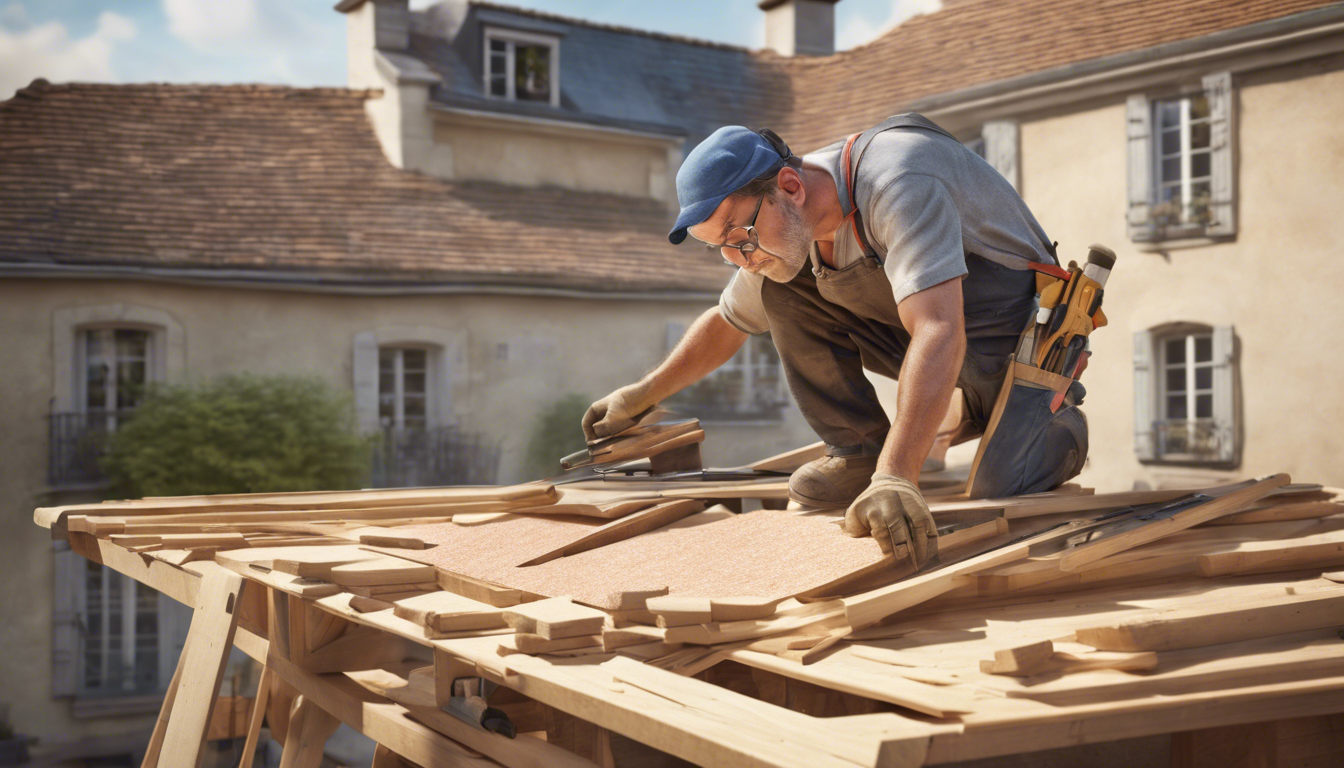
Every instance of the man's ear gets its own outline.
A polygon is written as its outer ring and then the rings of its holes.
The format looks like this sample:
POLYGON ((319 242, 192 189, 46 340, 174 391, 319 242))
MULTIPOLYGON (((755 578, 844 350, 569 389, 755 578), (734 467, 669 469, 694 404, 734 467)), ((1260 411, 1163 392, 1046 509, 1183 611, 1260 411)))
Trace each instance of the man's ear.
POLYGON ((806 192, 802 177, 798 170, 791 166, 786 166, 778 172, 777 185, 782 193, 798 204, 804 203, 806 192))

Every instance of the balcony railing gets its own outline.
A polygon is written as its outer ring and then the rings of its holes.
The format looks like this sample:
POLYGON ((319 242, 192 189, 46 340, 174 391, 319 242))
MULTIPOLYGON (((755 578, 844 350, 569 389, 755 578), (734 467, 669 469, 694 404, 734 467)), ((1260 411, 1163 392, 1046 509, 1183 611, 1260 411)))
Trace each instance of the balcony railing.
POLYGON ((499 447, 476 434, 463 433, 454 427, 432 428, 387 428, 374 444, 372 482, 373 487, 396 487, 494 484, 497 473, 500 453, 499 447))
POLYGON ((106 450, 108 439, 118 424, 131 417, 133 410, 126 409, 117 411, 101 410, 55 413, 49 414, 49 485, 54 488, 103 484, 106 480, 99 463, 106 450))

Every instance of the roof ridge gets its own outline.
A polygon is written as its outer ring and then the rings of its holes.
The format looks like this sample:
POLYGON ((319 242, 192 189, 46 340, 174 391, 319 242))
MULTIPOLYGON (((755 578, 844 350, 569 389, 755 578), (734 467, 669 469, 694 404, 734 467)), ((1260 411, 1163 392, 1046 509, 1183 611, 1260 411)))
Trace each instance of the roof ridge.
POLYGON ((43 94, 71 91, 113 91, 155 90, 181 92, 199 91, 218 92, 231 92, 279 96, 290 95, 345 96, 364 99, 380 96, 383 90, 374 88, 358 89, 335 86, 294 86, 259 83, 176 83, 156 82, 104 83, 79 81, 52 83, 44 78, 37 78, 28 85, 16 91, 14 95, 40 99, 43 94))

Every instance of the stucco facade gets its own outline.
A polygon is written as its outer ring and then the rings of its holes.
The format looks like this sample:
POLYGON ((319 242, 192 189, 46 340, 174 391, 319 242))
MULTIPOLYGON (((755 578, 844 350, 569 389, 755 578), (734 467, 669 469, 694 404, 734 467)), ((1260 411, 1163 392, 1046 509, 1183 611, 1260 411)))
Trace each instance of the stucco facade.
MULTIPOLYGON (((25 691, 23 701, 10 699, 15 729, 51 743, 148 728, 150 716, 75 719, 70 699, 52 697, 52 551, 45 532, 30 523, 34 506, 92 499, 88 494, 47 493, 47 414, 69 400, 73 371, 59 369, 69 363, 80 319, 114 319, 164 330, 163 373, 168 381, 193 381, 242 372, 316 376, 343 392, 356 392, 356 344, 361 336, 385 343, 416 343, 443 348, 438 390, 440 423, 453 423, 501 444, 500 483, 530 480, 525 458, 539 412, 571 392, 597 397, 640 376, 660 360, 666 349, 668 323, 687 324, 710 304, 692 301, 576 299, 478 294, 372 297, 172 285, 127 281, 11 279, 0 282, 0 324, 11 359, 0 371, 4 407, 0 412, 0 487, 5 489, 3 517, 11 522, 0 542, 7 573, 25 576, 2 580, 0 605, 27 607, 0 624, 0 641, 9 652, 0 670, 0 691, 25 691)), ((814 440, 795 408, 788 410, 781 425, 751 426, 710 425, 704 449, 705 460, 716 466, 733 466, 814 440)))
POLYGON ((1338 214, 1344 194, 1344 138, 1336 128, 1344 117, 1344 100, 1328 96, 1344 92, 1344 58, 1336 57, 1247 73, 1234 79, 1238 110, 1236 182, 1239 230, 1235 240, 1158 252, 1130 241, 1125 226, 1126 130, 1125 103, 1123 96, 1021 121, 1022 194, 1051 236, 1061 242, 1061 258, 1082 260, 1092 241, 1112 246, 1119 258, 1106 291, 1105 310, 1111 324, 1092 335, 1093 356, 1083 379, 1089 393, 1085 407, 1091 430, 1090 458, 1080 481, 1103 490, 1125 490, 1137 483, 1153 486, 1198 483, 1286 471, 1303 481, 1344 484, 1339 425, 1344 417, 1344 399, 1332 389, 1341 339, 1339 294, 1344 288, 1344 265, 1336 252, 1344 237, 1344 221, 1338 214), (1174 321, 1235 327, 1241 452, 1240 465, 1224 469, 1139 462, 1134 452, 1134 382, 1132 336, 1137 332, 1174 321))

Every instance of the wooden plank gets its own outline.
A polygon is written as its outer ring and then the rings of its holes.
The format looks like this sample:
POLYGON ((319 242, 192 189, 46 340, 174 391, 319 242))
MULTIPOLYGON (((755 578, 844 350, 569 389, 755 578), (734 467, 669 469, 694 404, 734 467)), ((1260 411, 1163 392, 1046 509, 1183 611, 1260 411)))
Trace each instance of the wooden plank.
POLYGON ((158 764, 168 723, 187 658, 187 648, 185 642, 183 649, 179 657, 179 661, 175 668, 174 674, 168 686, 141 763, 141 768, 155 768, 158 764))
POLYGON ((550 639, 538 634, 519 632, 509 638, 510 644, 501 644, 501 650, 509 649, 528 654, 553 653, 584 648, 592 648, 602 651, 602 638, 600 634, 574 636, 555 639, 550 639))
POLYGON ((1022 559, 1027 555, 1033 539, 993 550, 957 563, 911 577, 892 585, 843 599, 844 612, 851 627, 858 629, 871 625, 893 614, 936 597, 956 587, 962 578, 976 572, 1022 559))
POLYGON ((646 602, 647 610, 655 615, 658 627, 673 627, 709 623, 712 619, 712 606, 709 598, 670 595, 661 597, 649 598, 646 602))
POLYGON ((1328 532, 1281 541, 1248 542, 1237 546, 1233 551, 1204 554, 1197 556, 1196 565, 1199 574, 1204 577, 1282 572, 1312 569, 1330 569, 1344 563, 1344 531, 1328 531, 1328 532))
POLYGON ((235 573, 214 569, 202 579, 197 596, 195 611, 184 650, 183 668, 163 742, 163 754, 171 755, 176 765, 194 766, 199 762, 211 713, 231 648, 238 617, 237 605, 243 586, 243 579, 235 573))
POLYGON ((1163 651, 1232 642, 1332 626, 1344 626, 1344 589, 1329 589, 1307 594, 1274 596, 1254 601, 1245 600, 1163 612, 1127 620, 1115 625, 1103 625, 1078 628, 1075 633, 1077 640, 1100 650, 1121 651, 1163 651))
POLYGON ((535 634, 551 640, 587 635, 595 635, 600 633, 607 619, 606 613, 573 603, 568 597, 559 597, 525 604, 506 609, 503 613, 504 621, 517 632, 535 634))
POLYGON ((768 617, 774 613, 780 601, 757 597, 747 596, 714 598, 710 600, 711 622, 729 622, 746 620, 763 619, 768 617))
POLYGON ((330 581, 343 586, 369 586, 406 585, 434 581, 437 572, 433 566, 387 557, 381 557, 336 566, 330 569, 328 577, 330 581))
POLYGON ((393 613, 399 617, 441 632, 502 628, 507 626, 500 608, 445 591, 438 591, 396 601, 393 613))
POLYGON ((1236 511, 1256 500, 1265 497, 1274 489, 1288 484, 1291 480, 1287 474, 1278 474, 1257 482, 1250 486, 1236 490, 1194 507, 1152 520, 1135 519, 1123 527, 1113 526, 1098 530, 1104 531, 1104 535, 1074 548, 1059 559, 1060 568, 1065 571, 1077 570, 1085 565, 1117 553, 1161 538, 1236 511))
POLYGON ((259 738, 260 730, 264 720, 269 697, 273 673, 270 667, 263 665, 257 689, 257 693, 250 716, 247 733, 242 752, 241 760, 238 768, 251 768, 254 761, 259 738))
POLYGON ((667 502, 618 518, 563 546, 519 564, 520 567, 534 566, 560 558, 599 548, 652 531, 703 510, 705 506, 701 501, 688 499, 667 502))

